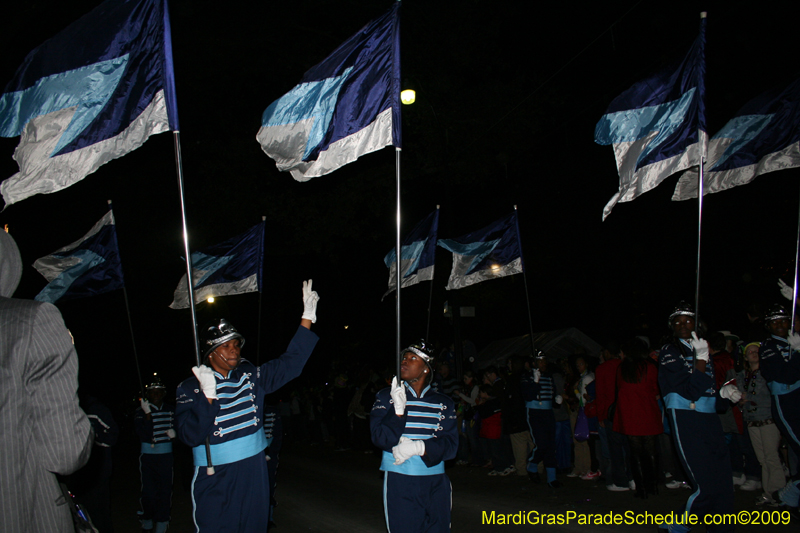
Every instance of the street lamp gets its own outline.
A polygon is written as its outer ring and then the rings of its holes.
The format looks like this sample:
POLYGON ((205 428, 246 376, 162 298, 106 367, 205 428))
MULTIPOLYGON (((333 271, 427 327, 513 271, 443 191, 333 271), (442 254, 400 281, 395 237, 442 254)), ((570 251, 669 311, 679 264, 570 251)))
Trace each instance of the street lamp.
POLYGON ((210 296, 207 300, 208 303, 214 303, 215 299, 213 296, 211 298, 210 296))
POLYGON ((415 91, 412 89, 407 89, 402 91, 401 92, 400 97, 402 104, 407 105, 412 105, 415 101, 415 91))

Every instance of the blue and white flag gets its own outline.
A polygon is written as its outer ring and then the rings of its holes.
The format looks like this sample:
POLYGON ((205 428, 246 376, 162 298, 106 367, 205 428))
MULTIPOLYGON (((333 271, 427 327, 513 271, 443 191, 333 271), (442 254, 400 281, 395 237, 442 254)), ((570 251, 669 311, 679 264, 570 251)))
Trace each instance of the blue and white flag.
POLYGON ((368 24, 338 48, 326 59, 306 72, 300 83, 268 107, 262 115, 262 125, 256 137, 265 153, 275 160, 279 171, 290 171, 296 181, 304 181, 327 174, 355 160, 359 157, 389 145, 401 147, 400 90, 399 2, 394 2, 388 13, 368 24))
POLYGON ((108 0, 30 53, 0 96, 0 137, 22 137, 14 155, 20 171, 0 184, 0 189, 7 206, 36 194, 52 193, 74 184, 106 163, 139 148, 150 135, 178 128, 173 73, 170 31, 166 0, 108 0))
MULTIPOLYGON (((191 253, 193 271, 195 303, 199 303, 211 297, 215 297, 260 291, 262 286, 265 223, 262 222, 242 234, 200 251, 191 253)), ((189 298, 187 277, 184 273, 175 291, 174 300, 169 307, 176 309, 189 307, 189 298)))
MULTIPOLYGON (((434 275, 435 257, 437 242, 439 214, 438 207, 415 227, 402 243, 401 250, 401 287, 407 287, 423 281, 432 280, 434 275)), ((397 264, 396 259, 396 250, 392 249, 384 258, 384 262, 389 270, 389 277, 388 290, 384 295, 382 299, 396 289, 397 264)))
POLYGON ((441 239, 438 245, 453 253, 453 265, 446 289, 458 289, 484 281, 521 273, 524 267, 522 258, 516 210, 512 214, 482 229, 455 239, 441 239))
POLYGON ((33 265, 50 283, 34 298, 39 301, 54 303, 58 301, 97 295, 124 287, 124 281, 117 240, 113 213, 110 209, 107 214, 98 221, 87 234, 77 241, 37 260, 33 265))
POLYGON ((707 142, 704 94, 705 62, 704 55, 706 19, 702 17, 700 32, 688 54, 677 68, 670 68, 637 83, 614 100, 595 128, 595 142, 602 145, 613 145, 620 181, 619 190, 603 209, 603 220, 607 217, 617 202, 629 201, 654 188, 670 175, 700 164, 707 142))
MULTIPOLYGON (((709 141, 709 151, 704 173, 704 194, 714 193, 751 182, 757 176, 771 172, 800 166, 800 78, 782 90, 767 91, 748 103, 716 134, 709 141)), ((672 200, 683 200, 697 197, 698 170, 692 169, 683 173, 676 187, 672 200)))

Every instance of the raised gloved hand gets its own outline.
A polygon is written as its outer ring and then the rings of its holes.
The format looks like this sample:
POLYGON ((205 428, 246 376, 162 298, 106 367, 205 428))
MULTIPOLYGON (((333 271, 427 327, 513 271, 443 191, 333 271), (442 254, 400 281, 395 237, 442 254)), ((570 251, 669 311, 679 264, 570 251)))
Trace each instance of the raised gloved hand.
POLYGON ((724 399, 726 399, 734 403, 736 403, 742 398, 742 394, 737 387, 737 386, 731 383, 723 386, 720 390, 720 396, 724 399))
POLYGON ((789 300, 793 300, 794 292, 792 287, 788 285, 782 280, 779 279, 778 283, 782 296, 789 300))
POLYGON ((556 395, 554 399, 556 404, 561 405, 563 402, 563 397, 560 395, 556 395))
POLYGON ((141 400, 140 398, 140 405, 142 409, 145 414, 150 414, 151 412, 150 404, 147 399, 142 398, 141 400))
POLYGON ((208 399, 217 399, 216 388, 216 380, 211 369, 203 364, 198 367, 196 366, 191 369, 198 380, 198 381, 203 392, 208 399))
POLYGON ((787 339, 792 349, 796 351, 800 351, 800 336, 796 333, 793 332, 789 334, 787 339))
POLYGON ((170 428, 166 431, 166 435, 171 439, 175 439, 176 438, 176 434, 175 430, 170 428))
POLYGON ((418 455, 424 455, 425 451, 425 446, 423 441, 409 439, 405 437, 401 437, 399 443, 391 449, 394 459, 394 464, 398 466, 413 456, 418 455))
POLYGON ((405 388, 402 382, 398 382, 398 378, 395 376, 392 381, 390 393, 396 414, 399 416, 404 416, 407 401, 405 388))
POLYGON ((691 344, 694 349, 696 356, 697 361, 705 361, 707 364, 710 360, 709 355, 709 350, 707 341, 701 338, 698 338, 697 333, 693 331, 692 336, 691 344))
POLYGON ((533 370, 533 374, 534 382, 537 383, 539 382, 541 376, 541 372, 538 368, 533 370))
POLYGON ((316 322, 316 310, 319 299, 317 292, 312 290, 313 279, 303 282, 303 296, 302 294, 304 309, 303 314, 301 318, 311 320, 312 324, 316 322))

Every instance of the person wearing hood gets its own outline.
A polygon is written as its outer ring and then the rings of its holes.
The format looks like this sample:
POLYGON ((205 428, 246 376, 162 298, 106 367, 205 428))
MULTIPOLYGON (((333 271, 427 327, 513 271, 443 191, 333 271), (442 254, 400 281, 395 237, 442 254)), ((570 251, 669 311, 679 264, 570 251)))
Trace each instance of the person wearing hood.
POLYGON ((192 369, 195 376, 184 381, 178 386, 175 417, 178 437, 193 449, 194 473, 191 486, 194 524, 196 533, 217 532, 262 533, 267 530, 269 519, 269 474, 264 452, 268 444, 263 428, 264 410, 264 397, 300 375, 319 338, 310 329, 316 318, 318 297, 310 280, 303 283, 303 313, 300 324, 284 354, 257 367, 240 356, 246 339, 225 319, 214 319, 200 330, 200 340, 204 350, 205 363, 192 369), (209 462, 205 444, 208 438, 210 446, 210 458, 215 470, 207 469, 209 462))
POLYGON ((22 265, 19 251, 12 237, 0 229, 0 369, 0 429, 3 445, 0 455, 0 491, 3 501, 0 517, 0 530, 18 533, 61 532, 74 531, 72 516, 55 474, 67 475, 76 471, 88 461, 92 448, 94 436, 89 419, 80 408, 77 393, 78 358, 58 308, 49 303, 10 298, 19 283, 22 265))

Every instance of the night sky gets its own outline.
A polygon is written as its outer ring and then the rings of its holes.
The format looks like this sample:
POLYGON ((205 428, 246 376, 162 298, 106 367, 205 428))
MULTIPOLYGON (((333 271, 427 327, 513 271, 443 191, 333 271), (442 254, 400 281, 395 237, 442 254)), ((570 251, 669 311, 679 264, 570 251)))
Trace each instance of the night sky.
MULTIPOLYGON (((612 149, 593 143, 594 126, 614 97, 657 68, 683 57, 697 34, 700 11, 707 10, 707 102, 709 134, 715 133, 749 98, 796 75, 796 16, 767 2, 597 2, 585 4, 407 0, 401 11, 403 77, 417 89, 417 103, 403 108, 402 211, 404 234, 440 203, 440 239, 461 236, 501 218, 518 205, 533 325, 536 332, 575 326, 600 342, 645 333, 655 341, 666 333, 666 317, 681 298, 694 302, 697 245, 697 201, 670 202, 677 175, 633 202, 618 204, 606 222, 601 222, 602 208, 619 187, 612 149)), ((311 277, 321 297, 315 329, 322 339, 306 371, 310 379, 321 379, 335 359, 389 364, 394 354, 394 298, 379 301, 389 277, 382 258, 395 243, 395 152, 388 147, 328 175, 301 184, 277 170, 255 140, 263 110, 348 37, 389 8, 389 1, 363 0, 222 3, 193 0, 170 1, 190 243, 195 250, 237 235, 267 216, 267 242, 260 360, 280 354, 299 322, 301 281, 311 277)), ((26 269, 15 297, 34 298, 46 282, 31 266, 36 259, 80 238, 106 212, 106 199, 113 200, 138 356, 144 374, 160 372, 171 387, 188 375, 194 360, 189 312, 168 309, 174 289, 185 270, 172 134, 164 132, 65 191, 26 199, 0 213, 20 247, 26 269)), ((701 315, 712 329, 744 330, 749 303, 781 301, 776 279, 793 280, 798 211, 797 168, 761 176, 751 184, 705 198, 702 231, 701 315)), ((59 305, 80 354, 82 386, 106 393, 134 394, 138 386, 123 293, 119 291, 59 305)), ((521 275, 483 283, 458 291, 444 291, 450 268, 449 253, 439 249, 432 298, 431 339, 449 344, 454 329, 442 315, 443 302, 476 307, 476 318, 463 319, 464 334, 481 349, 490 341, 529 332, 524 282, 521 275)), ((0 34, 0 76, 4 85, 30 50, 94 7, 98 1, 30 1, 6 6, 0 34)), ((229 318, 248 339, 243 356, 256 359, 259 297, 249 293, 198 306, 199 323, 215 315, 229 318)), ((403 289, 403 345, 425 335, 430 282, 403 289)), ((15 173, 15 139, 0 139, 0 178, 15 173)))

